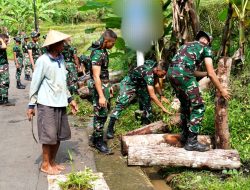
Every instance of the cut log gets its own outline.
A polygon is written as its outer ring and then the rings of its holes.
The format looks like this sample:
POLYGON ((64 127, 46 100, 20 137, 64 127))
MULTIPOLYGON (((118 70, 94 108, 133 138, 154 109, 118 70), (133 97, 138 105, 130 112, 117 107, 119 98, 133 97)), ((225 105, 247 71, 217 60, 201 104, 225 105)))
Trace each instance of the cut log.
MULTIPOLYGON (((226 100, 222 97, 220 92, 217 89, 216 93, 215 106, 215 135, 216 147, 219 148, 226 149, 230 149, 230 136, 228 124, 228 104, 226 100)), ((222 87, 227 89, 229 85, 229 79, 231 68, 232 62, 232 58, 224 57, 219 60, 218 69, 218 73, 217 75, 222 87)))
POLYGON ((166 146, 165 144, 161 144, 156 146, 155 145, 151 146, 130 146, 128 150, 128 165, 151 166, 161 165, 162 166, 181 166, 197 168, 223 169, 236 169, 241 166, 239 154, 236 150, 210 149, 212 150, 205 152, 191 151, 187 151, 183 148, 171 147, 166 146))
MULTIPOLYGON (((121 140, 122 152, 123 155, 127 155, 128 151, 128 147, 133 146, 141 146, 154 145, 158 145, 164 143, 170 146, 181 147, 183 146, 180 141, 180 135, 178 134, 148 134, 146 135, 140 135, 126 136, 122 136, 121 140)), ((197 140, 203 144, 209 145, 212 149, 212 144, 213 144, 211 139, 210 136, 203 135, 199 135, 197 140)))
POLYGON ((199 87, 200 91, 206 90, 206 89, 210 87, 208 86, 212 83, 211 82, 210 78, 207 77, 203 77, 199 82, 199 87))
POLYGON ((127 136, 136 135, 143 135, 148 134, 159 133, 159 132, 164 130, 166 126, 166 124, 162 121, 159 121, 152 123, 148 125, 142 127, 129 132, 126 134, 127 136))

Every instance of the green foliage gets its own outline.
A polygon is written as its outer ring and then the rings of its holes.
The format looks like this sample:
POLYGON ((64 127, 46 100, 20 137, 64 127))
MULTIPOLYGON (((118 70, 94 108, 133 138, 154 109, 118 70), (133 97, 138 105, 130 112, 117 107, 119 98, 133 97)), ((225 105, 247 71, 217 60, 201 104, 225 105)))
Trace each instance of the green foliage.
POLYGON ((73 97, 76 102, 77 102, 79 110, 77 114, 77 116, 88 116, 93 113, 93 107, 91 103, 92 102, 90 102, 86 99, 81 99, 79 95, 74 95, 74 97, 73 97))

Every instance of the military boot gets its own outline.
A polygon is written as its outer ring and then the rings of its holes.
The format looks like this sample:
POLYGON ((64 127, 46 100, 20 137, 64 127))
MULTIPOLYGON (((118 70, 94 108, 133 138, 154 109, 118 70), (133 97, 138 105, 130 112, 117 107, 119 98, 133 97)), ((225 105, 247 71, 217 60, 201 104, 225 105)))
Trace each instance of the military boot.
POLYGON ((17 87, 16 85, 17 89, 25 89, 25 86, 20 83, 22 82, 18 81, 17 82, 17 87))
POLYGON ((196 133, 190 132, 189 130, 188 134, 188 138, 186 143, 184 147, 185 150, 191 151, 195 151, 204 152, 209 150, 210 149, 209 146, 199 143, 197 139, 198 134, 196 133))
POLYGON ((182 132, 181 131, 180 142, 183 144, 181 145, 185 145, 186 142, 188 138, 188 127, 184 126, 181 126, 182 132))
POLYGON ((144 116, 142 116, 141 119, 141 125, 147 125, 151 123, 150 119, 144 116))
POLYGON ((27 80, 29 81, 33 80, 32 79, 30 75, 27 75, 27 80))
POLYGON ((25 74, 24 80, 28 80, 28 76, 29 75, 25 74))
POLYGON ((107 145, 104 141, 102 136, 100 137, 94 137, 93 141, 94 147, 102 153, 107 154, 111 154, 111 150, 109 149, 107 145))
POLYGON ((2 105, 7 106, 15 106, 15 103, 12 103, 8 101, 8 97, 4 97, 3 100, 3 101, 2 105))
POLYGON ((112 117, 110 117, 110 119, 107 131, 107 139, 113 139, 114 137, 114 127, 116 120, 116 118, 112 117))

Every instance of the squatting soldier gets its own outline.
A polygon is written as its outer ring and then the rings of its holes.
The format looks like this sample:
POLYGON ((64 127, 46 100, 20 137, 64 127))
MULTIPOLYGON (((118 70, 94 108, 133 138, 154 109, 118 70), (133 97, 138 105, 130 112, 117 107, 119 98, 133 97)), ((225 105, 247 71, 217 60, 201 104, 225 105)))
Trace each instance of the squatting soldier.
POLYGON ((212 60, 212 52, 210 47, 212 40, 212 36, 208 33, 201 31, 197 33, 196 39, 197 41, 187 43, 180 47, 173 59, 171 64, 168 70, 168 77, 173 88, 174 88, 175 92, 181 103, 181 111, 182 129, 181 140, 184 145, 185 143, 184 149, 191 151, 205 151, 210 150, 208 146, 201 144, 197 141, 197 136, 200 130, 201 126, 201 122, 203 118, 205 109, 204 103, 199 90, 198 83, 195 77, 200 73, 194 70, 201 65, 204 59, 206 69, 207 71, 207 75, 211 80, 215 86, 221 93, 221 94, 226 100, 230 100, 230 95, 228 91, 222 87, 214 71, 212 60))
POLYGON ((28 49, 28 41, 29 37, 27 35, 23 35, 22 47, 23 55, 24 70, 25 76, 25 80, 31 81, 32 66, 29 58, 28 49))
POLYGON ((0 105, 12 105, 8 100, 8 91, 10 82, 9 77, 9 65, 7 57, 7 51, 6 53, 7 46, 9 39, 8 35, 4 34, 0 34, 0 105))
POLYGON ((40 55, 41 57, 41 53, 40 44, 38 42, 40 34, 39 32, 34 31, 31 33, 32 41, 33 42, 29 42, 28 46, 28 50, 30 61, 32 65, 32 66, 33 71, 35 67, 35 63, 37 59, 38 59, 40 55))
POLYGON ((77 82, 78 78, 78 71, 76 70, 80 69, 79 60, 77 55, 77 51, 76 48, 70 45, 70 39, 66 39, 64 43, 64 49, 62 53, 64 57, 65 62, 67 71, 68 71, 67 78, 67 85, 69 90, 71 94, 77 93, 78 86, 77 82))
POLYGON ((88 87, 92 93, 94 112, 94 117, 93 126, 94 130, 92 136, 93 144, 96 149, 103 153, 108 154, 111 152, 107 145, 103 139, 103 131, 104 125, 107 119, 108 112, 110 105, 110 98, 111 86, 109 82, 109 76, 108 67, 109 61, 107 49, 111 49, 114 45, 117 38, 117 34, 108 28, 101 36, 99 40, 92 44, 92 46, 88 49, 92 50, 90 57, 91 61, 91 67, 90 72, 91 78, 88 82, 88 87))
POLYGON ((25 89, 25 86, 21 84, 21 83, 20 79, 23 67, 23 55, 21 49, 21 38, 19 37, 15 37, 14 39, 16 43, 14 47, 13 48, 14 61, 16 66, 16 79, 17 83, 16 87, 19 89, 25 89))
POLYGON ((135 68, 131 71, 129 73, 120 83, 120 92, 117 98, 115 107, 112 111, 110 118, 110 122, 109 122, 107 134, 107 138, 110 139, 114 137, 114 126, 116 121, 120 116, 122 111, 127 108, 136 95, 139 99, 140 106, 143 112, 142 117, 142 123, 147 124, 152 120, 152 113, 151 98, 165 113, 172 114, 167 111, 161 102, 162 101, 167 101, 163 94, 159 86, 159 78, 165 77, 166 72, 161 65, 157 65, 155 61, 150 60, 146 60, 144 65, 135 68), (154 87, 157 87, 156 91, 160 94, 162 100, 160 101, 157 97, 155 93, 154 87))

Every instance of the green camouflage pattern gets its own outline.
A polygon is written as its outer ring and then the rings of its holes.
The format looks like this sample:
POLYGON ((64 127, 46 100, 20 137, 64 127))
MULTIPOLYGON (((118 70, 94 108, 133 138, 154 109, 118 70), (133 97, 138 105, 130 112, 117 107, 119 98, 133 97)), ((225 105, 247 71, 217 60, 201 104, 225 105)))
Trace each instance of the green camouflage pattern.
POLYGON ((64 45, 64 49, 62 53, 62 54, 64 57, 66 68, 67 72, 68 70, 67 77, 67 84, 68 88, 71 93, 71 94, 76 93, 77 93, 78 85, 77 83, 78 79, 78 75, 76 66, 74 58, 74 55, 78 54, 76 48, 73 47, 69 45, 64 45))
POLYGON ((34 42, 32 41, 28 43, 28 50, 32 50, 32 56, 34 60, 34 65, 39 57, 40 57, 41 53, 41 48, 39 43, 38 42, 34 42))
POLYGON ((105 98, 107 101, 107 107, 100 107, 99 104, 99 96, 97 91, 95 87, 94 81, 95 80, 92 79, 88 80, 88 87, 92 96, 92 102, 94 110, 94 120, 93 124, 94 130, 93 136, 98 137, 103 136, 103 131, 104 125, 107 119, 108 113, 110 109, 110 101, 111 97, 110 96, 110 92, 111 84, 109 83, 102 83, 102 88, 105 98))
POLYGON ((199 42, 195 41, 196 42, 191 42, 181 46, 177 53, 174 57, 170 66, 168 70, 168 74, 167 75, 172 86, 177 96, 181 103, 181 112, 182 128, 187 127, 191 132, 195 133, 199 133, 201 126, 201 122, 203 118, 205 110, 205 106, 199 90, 199 86, 197 81, 193 73, 197 67, 201 64, 205 57, 212 57, 212 52, 210 47, 203 44, 199 42))
POLYGON ((13 52, 17 53, 16 54, 16 57, 19 58, 23 58, 22 50, 21 49, 21 45, 15 45, 13 48, 13 52))
POLYGON ((28 53, 28 42, 27 44, 24 40, 22 43, 23 58, 24 57, 23 61, 24 65, 24 71, 25 75, 31 76, 32 71, 33 69, 31 64, 30 61, 28 53))
MULTIPOLYGON (((20 79, 23 67, 23 55, 21 49, 21 45, 15 45, 13 48, 13 52, 16 52, 16 56, 19 66, 19 68, 16 68, 16 80, 19 81, 20 81, 20 79)), ((15 64, 17 65, 16 61, 15 64)))
MULTIPOLYGON (((103 80, 109 80, 109 75, 108 68, 109 62, 108 53, 106 49, 96 49, 92 51, 90 56, 91 62, 91 68, 95 65, 97 66, 101 66, 101 70, 100 79, 103 80)), ((90 76, 93 77, 92 69, 91 69, 90 70, 90 76)))
POLYGON ((121 81, 120 86, 120 92, 118 98, 117 96, 116 104, 115 108, 112 111, 111 117, 113 117, 117 119, 120 117, 121 113, 131 102, 135 97, 138 97, 140 108, 143 112, 142 118, 147 118, 150 122, 152 119, 152 112, 151 99, 148 92, 147 88, 147 84, 149 86, 154 86, 154 82, 155 78, 153 71, 154 66, 156 66, 155 62, 150 62, 154 64, 145 64, 134 69, 121 81))
POLYGON ((0 49, 0 102, 2 102, 4 98, 8 98, 8 91, 10 82, 9 75, 9 65, 7 57, 7 53, 6 50, 0 49))

